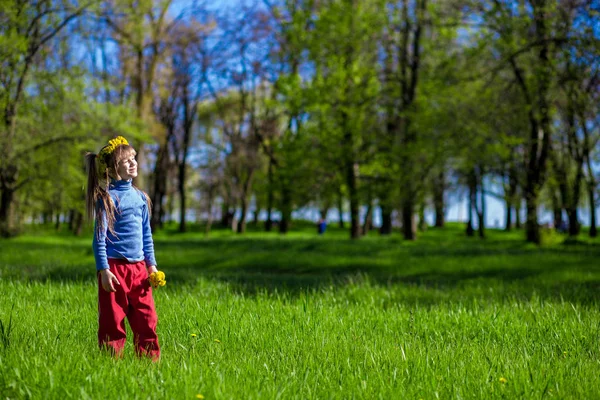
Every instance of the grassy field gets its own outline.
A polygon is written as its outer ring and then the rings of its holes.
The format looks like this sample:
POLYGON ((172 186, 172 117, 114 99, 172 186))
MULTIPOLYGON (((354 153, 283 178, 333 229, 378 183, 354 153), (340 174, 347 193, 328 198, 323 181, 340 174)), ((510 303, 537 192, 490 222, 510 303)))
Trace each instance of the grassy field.
POLYGON ((403 242, 398 234, 382 239, 375 234, 355 242, 348 240, 346 232, 331 230, 319 238, 312 227, 286 235, 251 232, 242 237, 226 232, 178 234, 167 229, 154 236, 159 267, 167 274, 168 285, 155 291, 163 358, 156 364, 135 358, 129 342, 124 359, 116 360, 97 351, 97 294, 90 234, 80 238, 38 230, 0 243, 0 398, 118 398, 215 399, 534 399, 543 398, 600 399, 599 299, 600 295, 600 242, 588 241, 564 245, 561 237, 548 235, 542 248, 523 243, 523 232, 509 233, 490 231, 487 240, 465 238, 459 226, 427 231, 414 243, 403 242))

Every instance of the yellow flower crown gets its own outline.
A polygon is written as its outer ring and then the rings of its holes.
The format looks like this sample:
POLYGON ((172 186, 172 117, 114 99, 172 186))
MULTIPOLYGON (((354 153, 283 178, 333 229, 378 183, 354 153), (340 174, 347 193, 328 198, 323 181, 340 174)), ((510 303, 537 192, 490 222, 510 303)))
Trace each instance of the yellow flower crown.
POLYGON ((100 151, 97 156, 99 160, 99 169, 101 174, 105 170, 107 166, 107 162, 110 156, 118 146, 123 145, 129 145, 128 141, 122 136, 118 136, 113 139, 109 140, 107 145, 104 146, 100 151))

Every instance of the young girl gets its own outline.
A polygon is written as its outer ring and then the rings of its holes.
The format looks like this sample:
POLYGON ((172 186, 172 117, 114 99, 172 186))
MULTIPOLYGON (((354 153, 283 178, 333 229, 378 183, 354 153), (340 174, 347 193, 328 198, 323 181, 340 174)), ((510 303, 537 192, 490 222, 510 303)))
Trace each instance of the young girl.
POLYGON ((134 344, 137 356, 148 356, 158 361, 160 350, 156 331, 157 319, 149 276, 155 277, 157 272, 154 249, 149 220, 150 210, 150 200, 147 194, 132 185, 132 179, 137 176, 136 152, 122 136, 110 140, 97 155, 90 153, 86 154, 86 165, 88 173, 88 184, 86 200, 86 206, 89 217, 95 216, 93 247, 98 278, 99 324, 98 339, 100 348, 106 348, 118 356, 122 353, 126 341, 125 318, 127 318, 134 335, 134 344))

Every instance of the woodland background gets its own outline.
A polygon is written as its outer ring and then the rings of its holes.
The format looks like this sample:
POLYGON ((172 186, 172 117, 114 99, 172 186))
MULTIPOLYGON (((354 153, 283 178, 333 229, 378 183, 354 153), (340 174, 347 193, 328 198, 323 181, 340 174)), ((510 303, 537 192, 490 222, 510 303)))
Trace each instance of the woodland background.
POLYGON ((599 172, 600 6, 591 0, 550 1, 406 0, 264 0, 216 3, 198 1, 0 0, 0 235, 18 235, 26 225, 41 223, 67 224, 76 235, 84 228, 84 151, 97 152, 110 137, 123 134, 136 146, 142 173, 135 183, 150 194, 153 204, 152 226, 158 230, 169 218, 177 221, 181 232, 188 230, 191 214, 208 234, 214 224, 233 227, 241 234, 252 224, 284 233, 290 228, 292 211, 304 207, 317 208, 325 219, 329 210, 343 210, 350 218, 337 222, 355 239, 375 228, 384 236, 398 225, 404 238, 413 241, 424 227, 426 209, 435 215, 435 227, 444 226, 449 195, 464 192, 468 203, 466 234, 485 237, 486 196, 491 195, 505 202, 505 230, 524 227, 524 239, 538 244, 542 239, 538 213, 541 208, 553 211, 553 226, 576 238, 583 224, 589 225, 589 235, 595 238, 599 172), (580 209, 589 208, 590 221, 580 221, 580 209), (372 223, 375 211, 380 217, 377 227, 372 223))

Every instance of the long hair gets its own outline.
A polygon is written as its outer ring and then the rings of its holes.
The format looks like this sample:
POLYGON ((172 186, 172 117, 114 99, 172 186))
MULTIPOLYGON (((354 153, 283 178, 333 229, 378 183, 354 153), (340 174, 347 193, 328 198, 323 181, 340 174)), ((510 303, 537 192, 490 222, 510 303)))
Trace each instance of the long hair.
POLYGON ((85 162, 87 174, 86 207, 86 214, 89 219, 95 219, 96 225, 96 235, 105 228, 104 225, 106 219, 107 229, 114 234, 115 212, 115 206, 108 192, 108 185, 110 180, 108 168, 104 168, 104 171, 99 171, 99 167, 96 154, 89 152, 85 154, 85 162), (103 179, 104 187, 101 186, 99 176, 100 174, 104 174, 103 179))
MULTIPOLYGON (((116 207, 109 193, 109 186, 111 177, 115 177, 118 163, 124 158, 132 154, 135 154, 135 150, 129 145, 119 145, 111 153, 106 155, 104 159, 99 159, 99 155, 89 152, 85 154, 85 162, 88 179, 86 194, 86 214, 89 219, 95 219, 97 228, 96 235, 105 228, 104 221, 106 221, 106 229, 115 236, 114 228, 116 207)), ((135 189, 142 193, 147 203, 149 215, 151 214, 152 204, 148 195, 143 191, 134 186, 135 189)))

